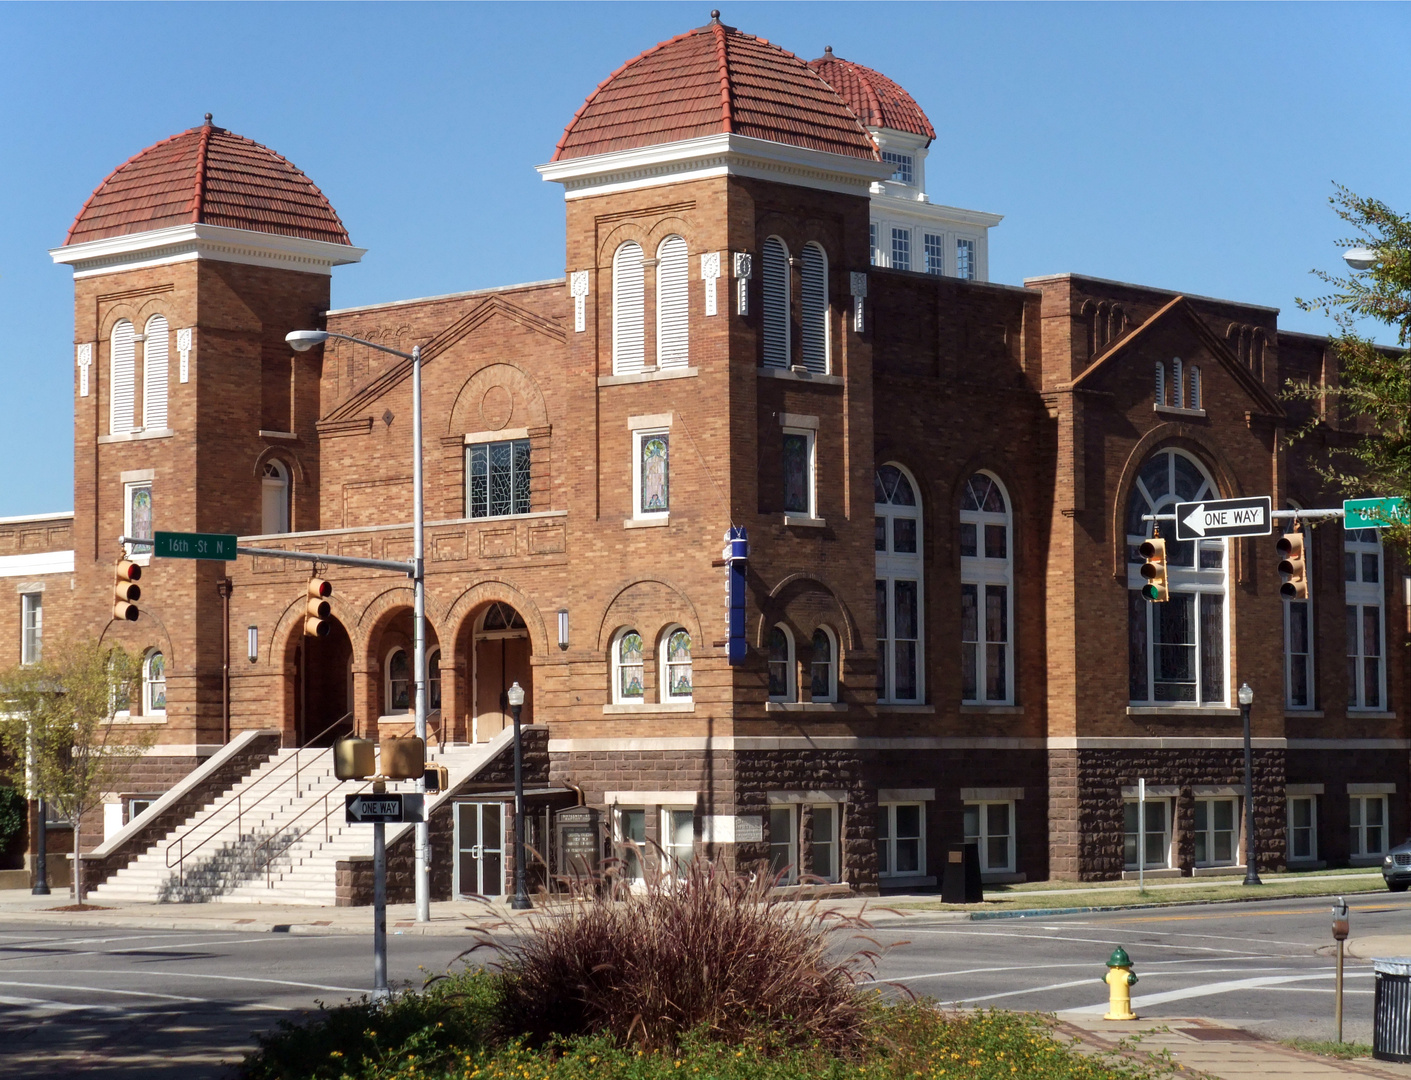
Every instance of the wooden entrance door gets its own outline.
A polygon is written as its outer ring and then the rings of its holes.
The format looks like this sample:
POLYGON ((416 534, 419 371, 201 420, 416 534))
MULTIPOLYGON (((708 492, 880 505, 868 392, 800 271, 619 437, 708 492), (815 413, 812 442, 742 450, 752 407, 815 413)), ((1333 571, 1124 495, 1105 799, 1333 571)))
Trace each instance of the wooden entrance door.
POLYGON ((478 637, 475 643, 475 698, 474 729, 476 741, 488 741, 512 723, 505 692, 517 681, 525 693, 525 701, 521 711, 521 724, 533 723, 533 695, 530 642, 527 635, 500 632, 478 637))

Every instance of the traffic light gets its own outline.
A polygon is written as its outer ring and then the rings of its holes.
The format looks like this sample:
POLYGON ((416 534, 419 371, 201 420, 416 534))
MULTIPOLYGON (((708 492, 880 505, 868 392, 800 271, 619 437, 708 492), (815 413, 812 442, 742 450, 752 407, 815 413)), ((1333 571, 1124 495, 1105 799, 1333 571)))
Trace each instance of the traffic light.
POLYGON ((327 637, 332 631, 331 614, 331 607, 326 598, 332 595, 333 589, 329 581, 314 576, 308 581, 306 610, 304 624, 304 635, 315 637, 327 637))
POLYGON ((136 583, 141 578, 141 567, 129 559, 119 558, 114 566, 114 593, 113 618, 124 621, 136 621, 140 614, 136 604, 142 594, 140 588, 136 583))
POLYGON ((1305 561, 1305 537, 1300 531, 1282 535, 1276 544, 1280 557, 1278 572, 1285 577, 1280 590, 1282 597, 1292 599, 1306 599, 1308 595, 1305 561))
POLYGON ((1166 541, 1161 536, 1155 536, 1142 543, 1138 549, 1145 561, 1140 570, 1141 575, 1147 582, 1140 590, 1144 598, 1153 602, 1165 602, 1168 598, 1168 586, 1166 548, 1166 541))

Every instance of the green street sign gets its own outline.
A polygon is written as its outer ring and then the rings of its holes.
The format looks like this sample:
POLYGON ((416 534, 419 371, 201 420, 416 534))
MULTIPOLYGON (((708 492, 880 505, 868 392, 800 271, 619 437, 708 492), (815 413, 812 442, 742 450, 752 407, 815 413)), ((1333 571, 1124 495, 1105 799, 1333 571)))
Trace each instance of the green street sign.
POLYGON ((210 560, 217 561, 234 561, 237 557, 236 549, 237 541, 236 535, 163 532, 159 531, 154 534, 154 556, 161 557, 210 560))
POLYGON ((1344 500, 1344 529, 1380 528, 1406 520, 1408 515, 1406 500, 1398 497, 1381 497, 1344 500))

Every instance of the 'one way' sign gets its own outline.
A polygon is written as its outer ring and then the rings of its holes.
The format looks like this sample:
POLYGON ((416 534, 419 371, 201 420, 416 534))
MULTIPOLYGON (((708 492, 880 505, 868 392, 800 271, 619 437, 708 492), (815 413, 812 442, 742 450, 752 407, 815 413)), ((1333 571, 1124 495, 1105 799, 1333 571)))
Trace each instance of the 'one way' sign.
POLYGON ((1243 536, 1264 536, 1272 534, 1272 502, 1269 496, 1206 501, 1198 503, 1180 503, 1176 505, 1177 540, 1183 540, 1243 536))

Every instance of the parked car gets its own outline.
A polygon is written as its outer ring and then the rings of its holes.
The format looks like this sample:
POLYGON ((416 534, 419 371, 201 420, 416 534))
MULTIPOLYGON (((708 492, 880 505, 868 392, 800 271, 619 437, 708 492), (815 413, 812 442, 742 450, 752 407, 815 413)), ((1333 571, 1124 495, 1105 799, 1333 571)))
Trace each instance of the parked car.
POLYGON ((1382 866, 1382 875, 1389 890, 1395 892, 1405 891, 1411 884, 1411 838, 1394 847, 1384 858, 1382 866))

